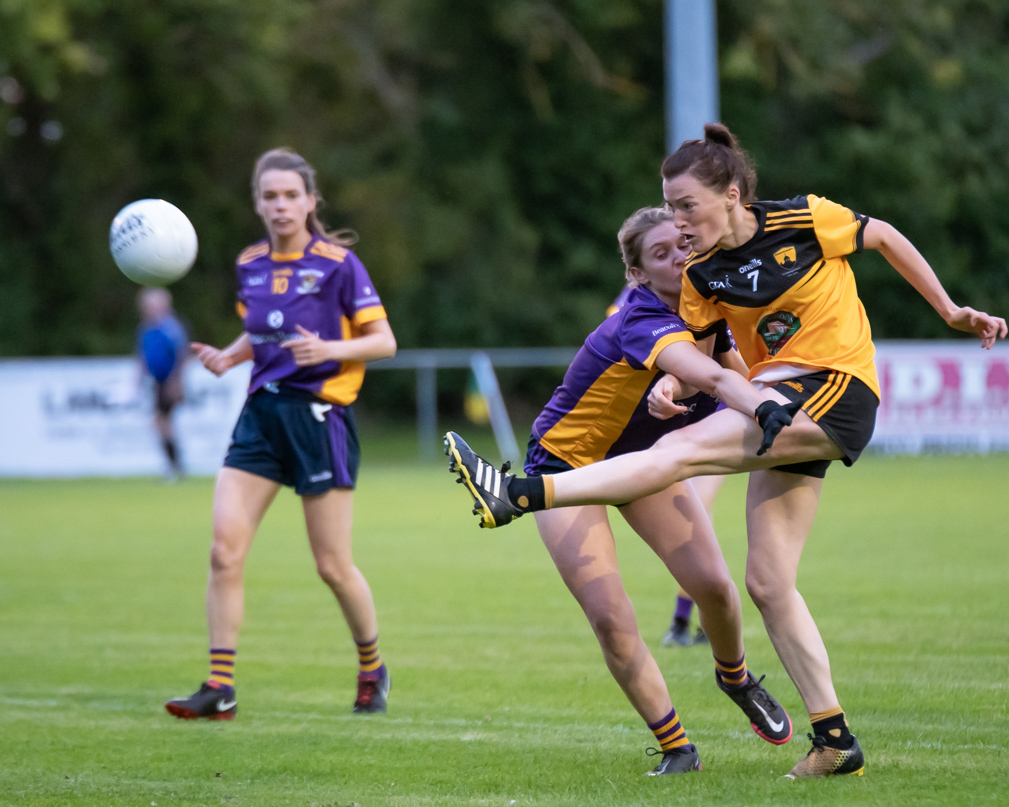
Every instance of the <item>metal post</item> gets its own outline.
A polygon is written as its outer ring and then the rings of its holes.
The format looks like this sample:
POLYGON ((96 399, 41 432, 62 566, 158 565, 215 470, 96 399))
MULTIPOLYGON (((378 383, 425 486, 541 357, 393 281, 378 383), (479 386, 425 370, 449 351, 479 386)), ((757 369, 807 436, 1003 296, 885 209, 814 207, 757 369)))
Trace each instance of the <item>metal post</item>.
POLYGON ((718 70, 717 55, 717 32, 715 0, 665 0, 665 36, 667 153, 673 153, 685 139, 703 138, 703 124, 719 120, 718 70))
POLYGON ((519 449, 514 432, 498 383, 491 360, 485 351, 477 351, 472 354, 470 362, 479 390, 487 405, 489 417, 502 461, 517 462, 520 458, 519 449))
POLYGON ((437 413, 437 363, 432 359, 416 366, 417 421, 419 457, 421 461, 435 461, 437 457, 439 447, 437 413))

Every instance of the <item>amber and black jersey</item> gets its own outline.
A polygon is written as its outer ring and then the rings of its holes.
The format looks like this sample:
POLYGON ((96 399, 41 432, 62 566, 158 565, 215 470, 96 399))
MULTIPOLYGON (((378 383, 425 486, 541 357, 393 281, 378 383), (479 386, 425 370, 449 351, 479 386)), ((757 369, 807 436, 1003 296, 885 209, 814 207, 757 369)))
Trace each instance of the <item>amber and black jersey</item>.
POLYGON ((809 195, 783 201, 760 201, 747 206, 757 219, 757 232, 748 242, 730 251, 715 247, 705 253, 690 255, 685 272, 679 312, 697 338, 707 335, 719 321, 727 321, 742 356, 750 368, 750 380, 773 382, 828 368, 859 377, 878 397, 880 392, 868 319, 857 294, 854 276, 845 256, 861 251, 867 217, 820 197, 809 195))

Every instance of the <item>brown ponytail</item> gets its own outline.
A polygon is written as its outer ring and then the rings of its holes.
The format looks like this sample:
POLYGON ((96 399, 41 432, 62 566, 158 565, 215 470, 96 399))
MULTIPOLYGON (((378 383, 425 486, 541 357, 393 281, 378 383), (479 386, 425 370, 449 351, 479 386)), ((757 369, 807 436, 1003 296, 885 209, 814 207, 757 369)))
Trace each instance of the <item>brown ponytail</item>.
POLYGON ((718 193, 723 193, 733 182, 739 187, 741 202, 746 203, 755 201, 757 178, 752 159, 740 146, 737 139, 725 125, 720 123, 709 123, 704 126, 704 140, 685 140, 676 151, 664 160, 661 171, 663 179, 668 180, 688 172, 706 187, 718 193))
POLYGON ((303 180, 307 195, 315 197, 317 204, 316 209, 308 215, 307 228, 315 235, 337 245, 346 247, 354 244, 359 240, 354 230, 346 229, 329 232, 321 222, 317 214, 318 207, 325 203, 316 186, 316 173, 314 168, 301 156, 287 148, 278 148, 266 152, 257 159, 252 178, 252 195, 254 203, 259 203, 259 182, 262 175, 268 170, 295 171, 303 180))

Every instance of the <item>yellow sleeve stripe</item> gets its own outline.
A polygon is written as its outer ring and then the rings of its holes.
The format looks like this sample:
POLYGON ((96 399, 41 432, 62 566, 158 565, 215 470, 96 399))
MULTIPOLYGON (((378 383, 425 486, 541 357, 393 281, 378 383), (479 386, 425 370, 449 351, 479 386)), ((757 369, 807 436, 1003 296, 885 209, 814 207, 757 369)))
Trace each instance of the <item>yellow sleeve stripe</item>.
POLYGON ((685 269, 690 267, 711 257, 714 253, 720 249, 717 245, 707 252, 702 254, 692 253, 688 258, 685 267, 685 269))
POLYGON ((664 336, 657 341, 644 364, 649 370, 654 369, 655 363, 659 355, 665 348, 674 343, 681 341, 687 341, 694 342, 694 337, 688 330, 668 334, 664 336))
POLYGON ((385 310, 383 306, 379 305, 362 309, 355 313, 352 321, 354 325, 358 326, 378 320, 388 318, 385 310))
POLYGON ((344 248, 326 241, 317 241, 310 250, 311 253, 324 257, 329 258, 337 262, 342 262, 346 257, 348 250, 344 248))
POLYGON ((247 316, 247 307, 241 302, 236 302, 236 311, 239 317, 243 319, 247 316))
POLYGON ((237 260, 238 265, 247 263, 270 252, 270 247, 268 243, 263 243, 249 246, 241 252, 237 260))

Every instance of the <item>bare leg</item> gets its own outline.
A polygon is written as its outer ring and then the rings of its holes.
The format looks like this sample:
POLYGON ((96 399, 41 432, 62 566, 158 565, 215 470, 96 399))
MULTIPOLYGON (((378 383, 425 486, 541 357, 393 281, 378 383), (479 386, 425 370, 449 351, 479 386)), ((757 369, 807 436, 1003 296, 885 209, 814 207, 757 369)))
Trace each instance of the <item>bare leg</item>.
POLYGON ((832 684, 828 656, 817 627, 802 597, 796 589, 797 567, 818 506, 822 479, 776 471, 763 471, 750 474, 747 503, 748 552, 746 578, 747 590, 760 611, 772 644, 809 712, 825 711, 838 706, 838 700, 832 684))
POLYGON ((215 490, 213 520, 213 542, 211 550, 210 571, 206 602, 209 638, 211 648, 237 648, 238 636, 244 613, 244 592, 243 577, 244 563, 261 520, 280 487, 278 483, 244 471, 226 467, 219 472, 215 490))
POLYGON ((535 517, 542 539, 564 581, 584 611, 598 640, 610 672, 641 717, 648 723, 659 721, 672 710, 670 695, 661 673, 639 633, 633 607, 624 589, 618 568, 613 536, 605 509, 601 505, 536 512, 535 517))
POLYGON ((740 602, 738 592, 723 558, 710 522, 700 500, 689 482, 675 484, 669 489, 621 507, 621 513, 636 532, 657 554, 690 597, 698 604, 700 621, 709 638, 714 656, 728 661, 743 657, 740 602))
MULTIPOLYGON (((659 492, 675 482, 703 475, 737 473, 769 468, 777 465, 819 459, 840 459, 841 451, 805 413, 800 412, 777 437, 771 451, 760 457, 756 455, 763 433, 755 420, 733 410, 723 410, 697 423, 666 435, 648 450, 627 454, 581 468, 551 476, 554 493, 553 506, 558 507, 599 503, 620 504, 659 492)), ((773 390, 764 390, 763 397, 785 403, 786 398, 773 390)))
POLYGON ((332 489, 322 495, 301 497, 310 544, 319 575, 335 595, 354 640, 360 643, 372 641, 378 636, 377 617, 370 588, 363 575, 353 563, 351 547, 351 533, 353 514, 353 489, 332 489))

